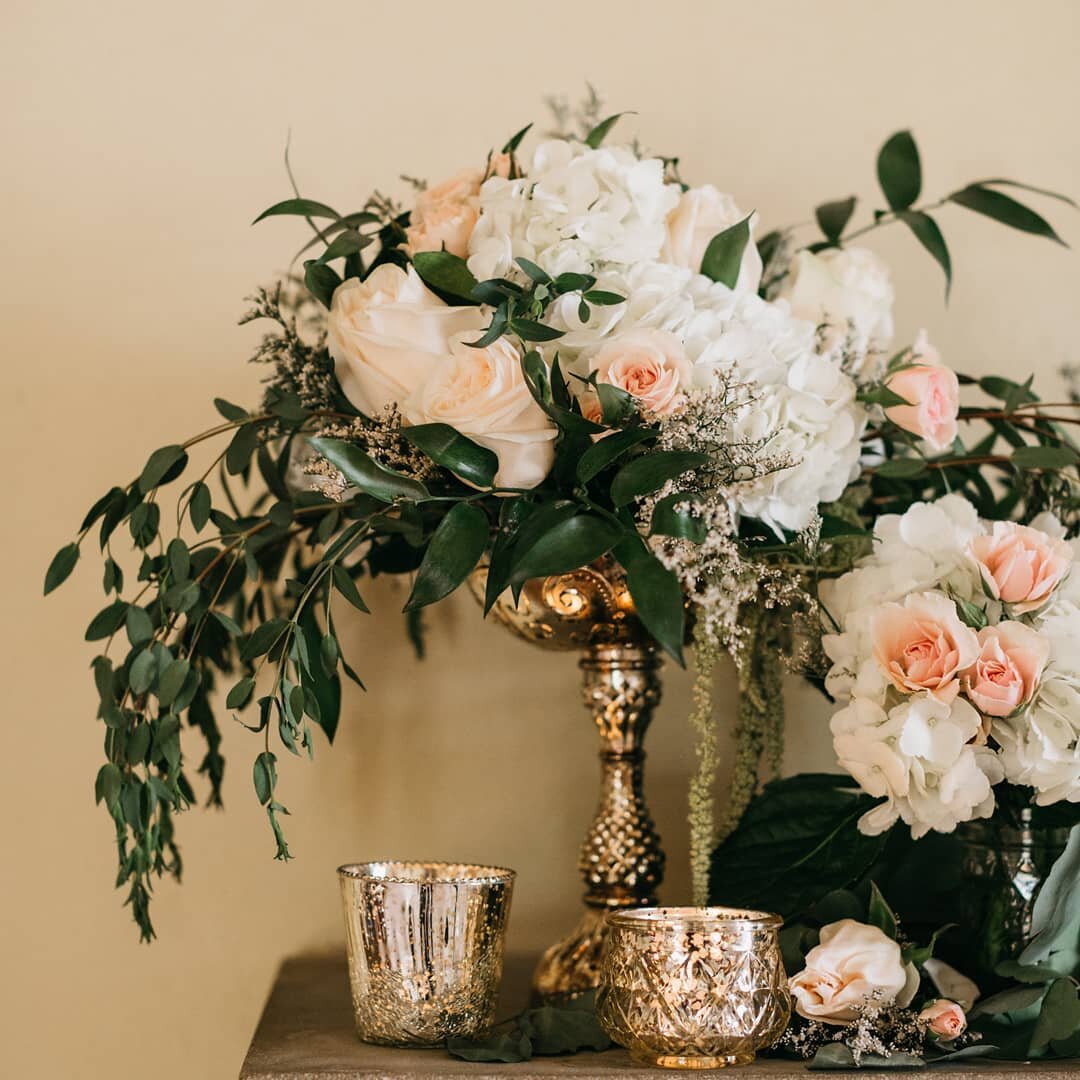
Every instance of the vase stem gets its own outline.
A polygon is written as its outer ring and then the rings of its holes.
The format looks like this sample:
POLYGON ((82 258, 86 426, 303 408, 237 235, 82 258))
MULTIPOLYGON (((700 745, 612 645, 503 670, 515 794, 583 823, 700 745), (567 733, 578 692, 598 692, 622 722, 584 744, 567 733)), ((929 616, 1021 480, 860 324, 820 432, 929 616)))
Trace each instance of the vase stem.
POLYGON ((600 953, 604 934, 604 914, 613 908, 653 906, 663 877, 664 854, 643 794, 643 738, 660 697, 659 658, 651 645, 616 645, 589 646, 581 660, 584 701, 593 718, 601 739, 601 789, 599 805, 580 852, 579 867, 585 882, 586 912, 574 932, 546 952, 534 976, 534 991, 542 1000, 573 996, 598 985, 600 953))

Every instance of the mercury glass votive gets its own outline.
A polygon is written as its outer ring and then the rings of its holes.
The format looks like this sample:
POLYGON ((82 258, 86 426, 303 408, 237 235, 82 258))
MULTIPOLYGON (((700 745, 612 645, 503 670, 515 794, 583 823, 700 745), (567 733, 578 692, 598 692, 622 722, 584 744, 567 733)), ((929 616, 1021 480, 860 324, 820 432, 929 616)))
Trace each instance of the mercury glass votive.
POLYGON ((609 929, 602 960, 597 1005, 599 1023, 613 1040, 628 1049, 637 1062, 669 1068, 702 1069, 746 1064, 781 1035, 789 1020, 791 1008, 778 937, 781 917, 767 913, 716 907, 670 907, 617 911, 608 915, 609 929))
POLYGON ((345 865, 338 869, 346 927, 350 981, 357 1032, 363 1041, 387 1045, 422 1047, 439 1045, 451 1037, 482 1037, 493 1025, 503 961, 505 931, 511 902, 515 872, 501 868, 468 864, 390 861, 345 865))

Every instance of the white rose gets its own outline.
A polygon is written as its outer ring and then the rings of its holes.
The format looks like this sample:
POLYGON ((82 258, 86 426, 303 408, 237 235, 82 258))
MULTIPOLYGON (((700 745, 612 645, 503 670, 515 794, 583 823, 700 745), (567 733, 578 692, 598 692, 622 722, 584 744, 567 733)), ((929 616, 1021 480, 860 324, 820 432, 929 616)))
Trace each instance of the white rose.
POLYGON ((903 963, 900 946, 878 928, 848 918, 821 928, 819 944, 807 953, 804 970, 789 978, 789 988, 795 1000, 796 1011, 806 1019, 837 1025, 849 1023, 858 1018, 860 1007, 871 1000, 884 1005, 910 1003, 918 984, 917 972, 903 963))
POLYGON ((494 485, 504 487, 532 488, 541 482, 552 468, 557 428, 534 401, 522 373, 519 350, 508 340, 502 337, 485 348, 472 348, 466 343, 476 337, 468 333, 451 339, 448 353, 406 403, 405 414, 411 424, 438 422, 448 424, 477 443, 494 451, 500 462, 494 485))
POLYGON ((846 249, 828 249, 815 255, 803 250, 796 255, 781 286, 780 295, 789 301, 793 315, 824 328, 823 350, 830 352, 839 350, 847 354, 852 375, 875 375, 893 338, 893 290, 886 265, 868 249, 850 248, 846 249))
MULTIPOLYGON (((661 256, 662 260, 699 272, 706 249, 713 238, 719 233, 743 220, 747 216, 738 207, 731 196, 721 192, 711 184, 685 191, 667 220, 667 236, 661 256)), ((762 260, 752 237, 744 250, 735 289, 756 292, 759 287, 763 268, 762 260)))
POLYGON ((360 411, 372 417, 391 403, 404 403, 448 351, 450 335, 482 331, 487 321, 479 307, 450 307, 427 288, 411 266, 407 271, 388 263, 376 268, 364 281, 350 277, 335 290, 327 320, 328 349, 334 362, 336 376, 346 397, 360 411))

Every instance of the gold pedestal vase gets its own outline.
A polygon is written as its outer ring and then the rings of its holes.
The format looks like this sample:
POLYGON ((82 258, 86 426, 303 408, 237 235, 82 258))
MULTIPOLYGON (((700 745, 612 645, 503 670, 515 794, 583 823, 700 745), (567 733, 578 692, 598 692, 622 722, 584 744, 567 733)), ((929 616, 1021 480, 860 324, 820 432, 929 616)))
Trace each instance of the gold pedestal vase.
MULTIPOLYGON (((533 993, 540 1000, 566 999, 598 986, 606 914, 614 910, 656 905, 656 890, 662 880, 665 858, 643 795, 643 738, 660 697, 659 669, 661 662, 654 642, 638 620, 621 569, 607 560, 570 573, 527 581, 516 603, 508 590, 493 606, 491 614, 518 636, 548 649, 581 651, 583 699, 600 735, 601 785, 599 805, 580 852, 578 865, 585 883, 585 912, 575 929, 545 952, 533 976, 533 993)), ((471 581, 478 599, 483 597, 486 572, 481 568, 471 581)))

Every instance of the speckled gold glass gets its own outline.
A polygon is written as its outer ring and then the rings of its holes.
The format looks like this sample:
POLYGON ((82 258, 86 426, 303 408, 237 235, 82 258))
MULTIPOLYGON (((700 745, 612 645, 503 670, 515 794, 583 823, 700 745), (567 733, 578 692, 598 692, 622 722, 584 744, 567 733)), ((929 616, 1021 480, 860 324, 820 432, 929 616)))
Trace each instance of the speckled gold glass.
POLYGON ((781 918, 767 913, 715 907, 637 909, 609 914, 597 1001, 598 1018, 606 1033, 641 1063, 670 1068, 703 1069, 750 1063, 758 1051, 773 1044, 787 1025, 791 1008, 778 938, 781 918))
POLYGON ((502 970, 505 934, 515 875, 511 870, 477 865, 424 862, 373 862, 343 866, 338 869, 346 927, 351 990, 358 1035, 363 1041, 387 1045, 422 1047, 440 1045, 449 1037, 481 1037, 492 1027, 502 970))

